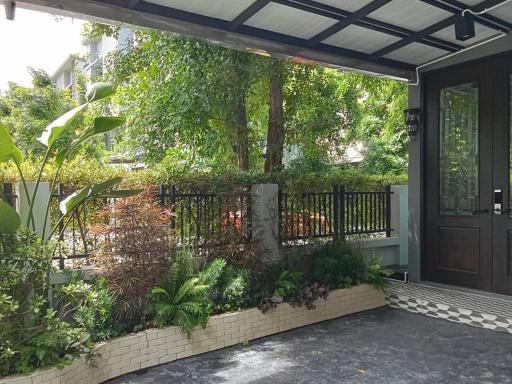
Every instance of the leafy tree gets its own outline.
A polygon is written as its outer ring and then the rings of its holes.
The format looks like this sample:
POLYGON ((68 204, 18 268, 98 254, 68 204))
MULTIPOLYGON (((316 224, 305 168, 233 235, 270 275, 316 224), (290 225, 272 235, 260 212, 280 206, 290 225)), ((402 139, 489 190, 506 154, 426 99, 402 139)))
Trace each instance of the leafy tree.
POLYGON ((368 173, 385 174, 399 174, 407 172, 408 139, 403 120, 403 112, 407 107, 407 87, 405 83, 359 75, 352 75, 362 89, 361 109, 362 117, 360 123, 355 125, 353 130, 347 131, 346 141, 351 142, 362 142, 366 148, 365 158, 361 166, 361 170, 368 173))
MULTIPOLYGON (((121 87, 114 104, 127 112, 128 123, 126 131, 118 136, 119 150, 142 154, 148 163, 163 163, 166 168, 189 170, 184 163, 193 169, 223 171, 232 170, 273 172, 282 170, 286 151, 296 151, 300 156, 298 165, 316 172, 327 170, 340 162, 347 147, 361 143, 366 149, 366 158, 358 169, 373 173, 403 173, 406 167, 407 139, 402 121, 402 111, 405 107, 406 86, 400 83, 293 61, 285 61, 232 50, 208 43, 140 30, 135 32, 131 51, 116 52, 111 58, 110 72, 106 75, 121 87)), ((87 33, 115 35, 118 29, 94 24, 87 33)))
POLYGON ((217 46, 194 40, 183 39, 154 32, 136 32, 134 48, 128 53, 117 52, 112 58, 110 75, 113 81, 123 86, 117 100, 122 109, 127 109, 129 128, 125 142, 133 149, 143 148, 145 157, 149 162, 158 162, 166 156, 186 158, 191 162, 202 161, 209 165, 213 163, 230 164, 241 170, 249 170, 249 125, 246 102, 252 84, 259 75, 260 60, 257 56, 242 52, 230 50, 217 46))
MULTIPOLYGON (((5 95, 0 97, 0 122, 7 126, 17 145, 25 154, 42 155, 45 151, 45 146, 37 141, 48 124, 64 113, 72 108, 75 104, 69 91, 60 89, 54 85, 49 76, 44 71, 29 68, 32 78, 32 87, 24 87, 11 82, 5 95)), ((57 148, 64 144, 69 144, 73 136, 73 132, 68 132, 60 138, 57 148)))

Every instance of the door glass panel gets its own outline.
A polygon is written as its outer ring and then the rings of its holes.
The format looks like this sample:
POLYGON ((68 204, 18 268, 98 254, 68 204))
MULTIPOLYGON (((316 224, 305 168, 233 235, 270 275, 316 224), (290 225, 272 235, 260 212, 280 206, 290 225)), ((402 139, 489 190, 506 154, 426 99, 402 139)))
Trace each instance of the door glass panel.
POLYGON ((440 215, 475 215, 478 208, 478 173, 479 167, 478 144, 478 88, 476 83, 468 83, 442 89, 440 95, 440 112, 439 131, 440 135, 439 160, 440 190, 440 215))

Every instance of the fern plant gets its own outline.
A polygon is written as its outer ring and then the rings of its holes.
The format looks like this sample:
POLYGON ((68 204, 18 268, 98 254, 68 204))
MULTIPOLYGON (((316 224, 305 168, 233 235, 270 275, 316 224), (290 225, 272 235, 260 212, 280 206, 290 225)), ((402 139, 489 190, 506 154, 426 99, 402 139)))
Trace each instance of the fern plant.
POLYGON ((265 290, 267 294, 280 297, 286 301, 297 293, 300 288, 301 281, 303 276, 302 272, 286 269, 281 265, 267 267, 265 271, 264 278, 265 290))
POLYGON ((161 285, 153 288, 149 296, 150 302, 148 313, 153 316, 153 320, 156 326, 174 325, 179 326, 184 333, 190 336, 193 329, 200 324, 204 328, 208 321, 209 316, 208 311, 208 301, 207 297, 209 289, 209 285, 203 283, 199 277, 194 277, 190 261, 187 257, 182 257, 177 259, 171 267, 168 277, 163 281, 161 285))

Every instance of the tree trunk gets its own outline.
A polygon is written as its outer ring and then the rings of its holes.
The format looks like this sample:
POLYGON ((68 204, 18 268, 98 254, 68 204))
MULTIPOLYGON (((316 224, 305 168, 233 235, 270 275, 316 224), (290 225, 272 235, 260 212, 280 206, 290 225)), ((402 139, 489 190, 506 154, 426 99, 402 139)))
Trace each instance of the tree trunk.
POLYGON ((248 126, 246 112, 246 106, 245 95, 242 93, 237 95, 234 102, 235 102, 234 110, 235 114, 235 138, 236 142, 234 143, 233 148, 237 156, 238 167, 240 171, 249 171, 249 159, 248 136, 248 126))
POLYGON ((273 65, 269 83, 270 100, 269 103, 269 116, 267 138, 267 144, 265 164, 264 169, 265 173, 281 170, 283 161, 283 153, 285 136, 284 121, 283 94, 284 79, 283 72, 283 68, 280 62, 276 60, 273 65))

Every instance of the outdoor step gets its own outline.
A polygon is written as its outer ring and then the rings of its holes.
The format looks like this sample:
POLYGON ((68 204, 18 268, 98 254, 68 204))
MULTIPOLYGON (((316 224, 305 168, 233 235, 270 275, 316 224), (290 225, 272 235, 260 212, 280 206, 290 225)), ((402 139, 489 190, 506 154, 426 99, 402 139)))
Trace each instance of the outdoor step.
POLYGON ((448 320, 473 326, 480 327, 496 331, 512 333, 512 299, 505 296, 484 293, 470 292, 456 288, 452 289, 424 284, 410 283, 405 283, 390 279, 385 289, 386 297, 386 303, 391 307, 404 309, 411 312, 448 320))

